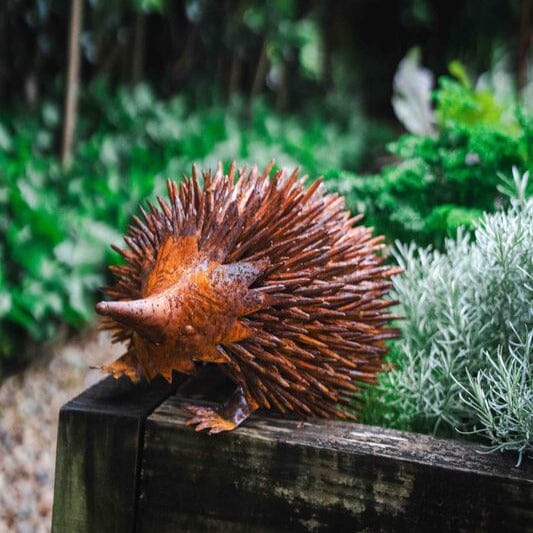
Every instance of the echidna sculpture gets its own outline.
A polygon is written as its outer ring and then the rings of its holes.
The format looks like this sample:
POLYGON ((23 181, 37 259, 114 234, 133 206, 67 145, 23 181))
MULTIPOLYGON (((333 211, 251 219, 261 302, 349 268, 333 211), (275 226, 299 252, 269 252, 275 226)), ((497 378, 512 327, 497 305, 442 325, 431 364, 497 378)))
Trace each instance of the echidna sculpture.
POLYGON ((394 302, 384 297, 391 284, 390 277, 399 272, 397 267, 383 266, 379 253, 383 237, 372 237, 372 229, 357 224, 362 216, 351 217, 344 207, 343 197, 328 193, 319 179, 306 188, 305 179, 280 169, 271 177, 272 163, 264 171, 239 169, 233 164, 225 175, 220 164, 215 173, 204 172, 202 186, 196 169, 179 184, 167 181, 169 203, 158 197, 159 208, 149 202, 148 212, 141 208, 143 220, 135 216, 125 239, 126 249, 114 248, 125 259, 125 266, 111 267, 117 282, 104 290, 113 301, 98 302, 95 310, 106 317, 104 327, 113 331, 113 342, 126 342, 128 349, 122 357, 102 369, 118 377, 125 375, 134 380, 160 375, 170 382, 173 371, 192 375, 203 363, 213 363, 236 384, 236 392, 218 409, 189 407, 192 417, 187 423, 214 433, 233 429, 258 408, 275 408, 283 413, 293 412, 302 417, 354 418, 353 410, 345 409, 362 383, 372 383, 383 366, 386 339, 397 336, 397 331, 386 324, 394 317, 386 311, 394 302))

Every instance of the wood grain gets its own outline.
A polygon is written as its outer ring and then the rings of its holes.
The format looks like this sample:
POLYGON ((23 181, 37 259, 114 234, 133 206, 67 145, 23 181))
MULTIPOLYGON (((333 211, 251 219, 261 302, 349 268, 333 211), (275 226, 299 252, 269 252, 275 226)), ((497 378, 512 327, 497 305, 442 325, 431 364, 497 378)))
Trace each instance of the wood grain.
POLYGON ((193 432, 185 423, 184 399, 171 396, 147 418, 141 474, 137 532, 160 531, 354 531, 369 532, 402 531, 490 531, 521 532, 533 530, 533 473, 530 462, 521 469, 514 468, 513 457, 499 454, 484 455, 479 453, 479 445, 336 421, 301 422, 263 414, 255 415, 232 434, 212 436, 193 432))
POLYGON ((163 380, 134 384, 126 378, 115 380, 109 377, 86 391, 65 405, 60 412, 56 466, 52 531, 56 533, 85 533, 129 532, 134 530, 139 457, 142 447, 144 422, 148 414, 174 390, 163 380))

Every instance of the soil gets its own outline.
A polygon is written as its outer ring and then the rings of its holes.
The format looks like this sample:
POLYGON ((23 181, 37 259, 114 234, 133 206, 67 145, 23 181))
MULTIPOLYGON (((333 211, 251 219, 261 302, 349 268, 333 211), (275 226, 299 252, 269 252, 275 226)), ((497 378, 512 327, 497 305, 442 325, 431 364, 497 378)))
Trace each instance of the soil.
POLYGON ((10 377, 0 384, 0 531, 19 533, 44 533, 50 530, 52 506, 58 413, 61 406, 84 389, 105 376, 98 370, 90 368, 113 360, 123 352, 123 347, 111 344, 109 333, 90 330, 63 344, 53 346, 47 350, 48 354, 19 374, 10 377))

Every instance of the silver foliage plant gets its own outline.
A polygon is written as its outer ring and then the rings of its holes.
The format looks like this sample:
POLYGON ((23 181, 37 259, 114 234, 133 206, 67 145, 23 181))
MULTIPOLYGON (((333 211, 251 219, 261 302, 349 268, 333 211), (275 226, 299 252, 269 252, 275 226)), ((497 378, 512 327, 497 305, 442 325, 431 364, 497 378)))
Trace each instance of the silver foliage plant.
POLYGON ((513 178, 502 191, 512 193, 511 206, 507 211, 484 216, 475 233, 474 239, 460 232, 456 238, 447 241, 443 252, 397 244, 396 257, 407 273, 394 279, 395 297, 401 302, 399 312, 405 319, 399 322, 403 337, 391 349, 396 369, 382 377, 381 384, 384 401, 392 407, 390 424, 398 427, 442 433, 447 429, 479 433, 491 441, 491 450, 513 450, 519 452, 519 462, 523 455, 533 451, 533 273, 533 199, 526 199, 527 173, 522 176, 513 168, 513 178))
POLYGON ((518 451, 518 467, 524 455, 533 450, 533 331, 529 330, 526 337, 516 337, 517 341, 511 341, 508 356, 504 355, 503 347, 499 346, 495 358, 488 352, 484 350, 488 368, 480 370, 475 377, 468 372, 466 385, 460 384, 462 390, 460 396, 467 406, 471 408, 478 422, 470 433, 477 433, 489 439, 492 444, 489 451, 506 450, 518 451))

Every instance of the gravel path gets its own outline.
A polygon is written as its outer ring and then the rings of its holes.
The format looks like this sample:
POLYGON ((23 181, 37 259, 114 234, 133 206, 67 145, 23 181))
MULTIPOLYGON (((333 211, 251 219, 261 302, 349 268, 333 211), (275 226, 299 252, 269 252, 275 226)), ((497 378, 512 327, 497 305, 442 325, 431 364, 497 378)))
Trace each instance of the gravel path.
POLYGON ((55 456, 58 414, 60 407, 67 401, 103 376, 99 371, 88 369, 92 365, 99 365, 119 356, 123 348, 111 345, 108 333, 91 330, 61 346, 52 347, 49 355, 28 368, 21 374, 9 378, 0 385, 0 532, 29 533, 49 532, 52 506, 55 456))

